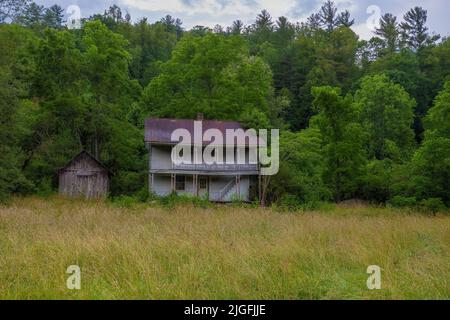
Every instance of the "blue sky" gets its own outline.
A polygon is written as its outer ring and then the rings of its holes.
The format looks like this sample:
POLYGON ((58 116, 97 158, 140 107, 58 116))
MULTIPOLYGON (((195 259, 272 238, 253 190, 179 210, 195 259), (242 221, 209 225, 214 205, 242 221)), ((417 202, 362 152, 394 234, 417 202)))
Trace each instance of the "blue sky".
MULTIPOLYGON (((240 19, 247 24, 251 24, 262 9, 267 9, 273 17, 286 16, 292 21, 304 21, 312 12, 317 12, 324 0, 39 0, 35 2, 48 6, 58 4, 66 9, 71 5, 79 5, 82 17, 87 17, 94 13, 101 13, 112 4, 116 4, 121 7, 123 11, 128 11, 134 21, 146 16, 151 22, 156 21, 167 14, 180 18, 185 28, 190 28, 196 25, 212 26, 219 24, 226 26, 231 25, 233 20, 240 19)), ((339 9, 348 9, 356 21, 353 30, 365 39, 372 37, 373 22, 379 13, 392 13, 400 18, 406 11, 415 6, 421 6, 428 10, 428 26, 430 30, 445 36, 450 36, 450 2, 446 0, 334 0, 339 9)))

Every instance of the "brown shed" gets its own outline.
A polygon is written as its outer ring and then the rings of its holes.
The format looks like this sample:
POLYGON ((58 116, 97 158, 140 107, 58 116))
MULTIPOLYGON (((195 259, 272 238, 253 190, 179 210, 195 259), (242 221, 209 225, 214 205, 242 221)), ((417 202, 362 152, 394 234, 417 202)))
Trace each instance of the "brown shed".
POLYGON ((107 195, 109 187, 109 171, 100 161, 86 151, 83 151, 75 157, 63 168, 59 172, 59 193, 66 196, 73 197, 83 197, 88 199, 105 197, 107 195))

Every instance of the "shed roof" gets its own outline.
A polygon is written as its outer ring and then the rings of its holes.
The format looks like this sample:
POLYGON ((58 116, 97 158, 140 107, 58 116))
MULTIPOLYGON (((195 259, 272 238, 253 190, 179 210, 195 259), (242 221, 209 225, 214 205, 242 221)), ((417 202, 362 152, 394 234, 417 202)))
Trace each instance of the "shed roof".
POLYGON ((83 150, 68 162, 64 167, 59 170, 59 172, 63 171, 69 167, 75 162, 83 156, 86 156, 92 159, 96 163, 97 163, 99 167, 100 167, 106 171, 109 172, 109 169, 95 157, 91 154, 85 150, 83 150))
MULTIPOLYGON (((145 122, 145 141, 149 143, 173 145, 179 143, 171 140, 172 133, 178 129, 186 129, 191 134, 192 140, 194 136, 194 126, 195 120, 177 119, 147 119, 145 122)), ((217 129, 222 133, 225 143, 226 130, 233 130, 244 129, 239 122, 233 121, 202 120, 202 137, 206 131, 210 129, 217 129)), ((203 145, 208 145, 212 141, 203 141, 203 145)), ((246 145, 250 145, 252 143, 246 139, 246 145)))

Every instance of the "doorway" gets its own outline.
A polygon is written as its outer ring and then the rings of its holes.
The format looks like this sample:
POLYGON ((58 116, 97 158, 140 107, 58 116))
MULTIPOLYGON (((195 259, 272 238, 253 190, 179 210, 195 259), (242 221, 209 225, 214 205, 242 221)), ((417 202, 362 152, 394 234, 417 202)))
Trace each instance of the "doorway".
POLYGON ((209 180, 207 176, 199 176, 198 184, 199 192, 199 197, 205 197, 209 192, 209 180))

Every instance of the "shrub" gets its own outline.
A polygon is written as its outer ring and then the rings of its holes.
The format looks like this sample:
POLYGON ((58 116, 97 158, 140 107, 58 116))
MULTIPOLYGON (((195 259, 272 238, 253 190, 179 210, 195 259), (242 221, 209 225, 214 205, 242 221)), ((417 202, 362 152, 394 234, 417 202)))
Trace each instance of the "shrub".
POLYGON ((417 203, 417 199, 415 197, 395 196, 388 201, 388 205, 390 205, 394 207, 415 207, 417 203))
POLYGON ((208 196, 202 197, 195 197, 187 195, 178 195, 174 193, 170 195, 163 197, 157 197, 157 204, 165 208, 170 209, 178 206, 187 205, 192 205, 199 208, 208 208, 213 205, 208 201, 208 196))
POLYGON ((41 181, 37 188, 37 195, 44 198, 47 198, 56 193, 55 189, 53 188, 52 179, 50 178, 46 178, 41 181))
POLYGON ((150 201, 151 195, 147 187, 143 187, 138 191, 136 192, 135 196, 137 200, 143 203, 150 201))
POLYGON ((276 209, 278 209, 282 211, 288 211, 290 212, 295 211, 299 211, 302 207, 301 201, 297 196, 289 194, 288 194, 286 195, 285 195, 280 199, 276 205, 276 209))
POLYGON ((124 196, 121 196, 115 197, 111 199, 111 202, 113 206, 121 208, 125 208, 130 209, 135 207, 139 202, 139 201, 136 197, 123 195, 124 196))
POLYGON ((302 210, 303 211, 308 211, 325 208, 327 206, 327 202, 319 201, 304 201, 297 196, 288 194, 282 197, 275 205, 274 208, 281 211, 293 212, 302 210))
POLYGON ((443 202, 442 199, 438 198, 431 198, 423 200, 419 203, 420 208, 426 211, 432 212, 434 214, 446 210, 446 207, 443 202))
POLYGON ((208 200, 210 198, 207 196, 203 197, 193 197, 191 200, 194 207, 206 209, 212 207, 212 203, 208 200))
POLYGON ((366 173, 361 179, 361 195, 364 200, 372 200, 380 203, 384 203, 388 198, 389 200, 390 192, 391 178, 394 165, 390 159, 386 159, 384 160, 374 160, 370 162, 366 165, 366 173))
POLYGON ((167 196, 157 198, 157 203, 163 207, 169 209, 171 209, 183 202, 185 203, 187 202, 184 196, 179 196, 174 193, 171 194, 167 196))
POLYGON ((11 197, 9 193, 1 189, 0 190, 0 206, 3 205, 9 205, 11 202, 11 197))
POLYGON ((142 173, 125 171, 120 171, 115 175, 111 177, 111 193, 114 195, 133 195, 139 192, 145 188, 143 181, 145 181, 145 177, 142 173))

